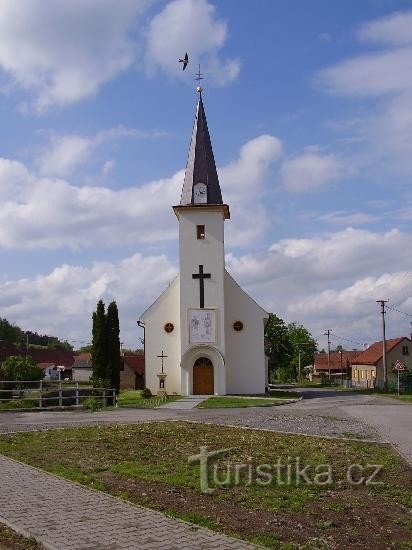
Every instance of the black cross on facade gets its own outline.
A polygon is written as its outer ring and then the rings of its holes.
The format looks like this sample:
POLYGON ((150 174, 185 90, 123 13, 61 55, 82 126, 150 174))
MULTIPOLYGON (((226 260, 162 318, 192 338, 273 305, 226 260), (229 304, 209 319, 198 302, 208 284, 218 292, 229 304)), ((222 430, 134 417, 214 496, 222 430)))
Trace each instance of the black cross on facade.
POLYGON ((164 355, 163 349, 161 355, 156 356, 159 358, 161 358, 161 372, 164 373, 164 359, 168 357, 169 356, 164 355))
POLYGON ((212 278, 210 273, 203 273, 203 265, 199 265, 199 273, 193 274, 192 273, 192 278, 195 279, 199 279, 200 293, 200 308, 204 309, 204 279, 208 278, 212 278))

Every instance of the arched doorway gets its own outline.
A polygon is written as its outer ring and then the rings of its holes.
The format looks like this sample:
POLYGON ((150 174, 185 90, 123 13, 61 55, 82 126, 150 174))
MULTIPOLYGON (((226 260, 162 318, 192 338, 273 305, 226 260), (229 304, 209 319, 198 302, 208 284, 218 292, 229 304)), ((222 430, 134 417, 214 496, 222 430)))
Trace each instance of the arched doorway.
POLYGON ((193 366, 193 394, 198 395, 209 395, 214 393, 214 373, 213 364, 211 360, 204 357, 199 357, 195 362, 193 366))

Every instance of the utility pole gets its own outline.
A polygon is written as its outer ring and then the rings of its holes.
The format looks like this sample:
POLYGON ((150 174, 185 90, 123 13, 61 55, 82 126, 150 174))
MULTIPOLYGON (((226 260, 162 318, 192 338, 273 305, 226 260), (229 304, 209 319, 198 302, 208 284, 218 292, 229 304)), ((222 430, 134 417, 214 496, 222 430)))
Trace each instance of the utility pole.
POLYGON ((387 388, 387 372, 386 349, 386 338, 385 315, 385 304, 389 300, 376 300, 377 303, 380 303, 381 307, 382 323, 382 333, 383 337, 382 341, 383 347, 383 356, 382 354, 383 362, 383 387, 385 391, 387 388))
POLYGON ((331 381, 331 376, 330 359, 330 348, 331 344, 330 337, 330 333, 333 332, 329 329, 323 334, 328 337, 328 371, 329 381, 331 381))

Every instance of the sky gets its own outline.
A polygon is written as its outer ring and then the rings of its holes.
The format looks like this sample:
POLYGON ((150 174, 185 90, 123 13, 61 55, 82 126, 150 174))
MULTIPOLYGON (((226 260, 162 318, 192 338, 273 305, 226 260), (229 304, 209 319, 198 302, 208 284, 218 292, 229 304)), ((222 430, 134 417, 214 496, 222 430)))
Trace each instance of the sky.
POLYGON ((381 339, 380 299, 388 299, 387 337, 409 335, 412 318, 412 4, 406 0, 348 0, 344 2, 293 0, 174 0, 170 1, 138 0, 2 0, 0 7, 0 266, 0 315, 24 328, 70 340, 76 348, 91 341, 91 315, 99 299, 118 301, 122 343, 131 349, 140 345, 137 319, 174 277, 178 269, 178 224, 170 207, 179 201, 197 98, 194 77, 200 62, 203 75, 204 100, 224 201, 230 205, 232 219, 226 223, 226 261, 229 272, 268 312, 305 325, 325 348, 324 331, 332 329, 332 344, 351 349, 381 339), (178 60, 187 50, 191 61, 184 73, 178 60))

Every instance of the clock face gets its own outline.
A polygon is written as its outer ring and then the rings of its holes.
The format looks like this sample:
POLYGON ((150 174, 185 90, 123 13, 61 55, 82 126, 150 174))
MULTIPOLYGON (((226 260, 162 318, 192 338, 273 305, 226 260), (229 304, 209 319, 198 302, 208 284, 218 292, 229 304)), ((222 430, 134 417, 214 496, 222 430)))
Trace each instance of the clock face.
POLYGON ((207 203, 207 188, 206 184, 202 183, 198 183, 194 185, 194 203, 197 204, 203 204, 207 203))

